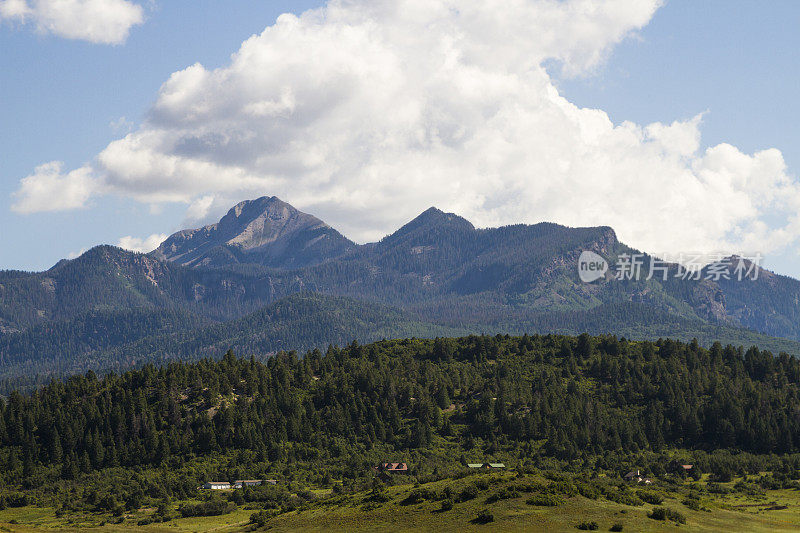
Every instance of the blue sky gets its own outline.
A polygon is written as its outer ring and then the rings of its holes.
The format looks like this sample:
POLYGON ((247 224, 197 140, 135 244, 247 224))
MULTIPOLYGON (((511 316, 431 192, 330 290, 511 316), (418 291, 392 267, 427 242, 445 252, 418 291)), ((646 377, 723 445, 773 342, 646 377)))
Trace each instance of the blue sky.
POLYGON ((44 161, 61 160, 69 167, 78 166, 98 152, 112 139, 126 132, 111 126, 123 117, 132 124, 141 121, 161 84, 175 71, 197 62, 211 66, 222 65, 247 37, 262 30, 284 12, 300 11, 322 4, 314 1, 288 0, 218 2, 187 0, 158 2, 147 14, 145 23, 133 29, 127 43, 117 46, 108 46, 44 35, 8 23, 0 25, 0 138, 0 248, 0 269, 46 270, 61 258, 99 244, 117 242, 121 236, 170 232, 177 229, 184 212, 166 210, 155 216, 147 206, 124 199, 106 198, 92 203, 89 208, 75 211, 22 215, 11 212, 12 194, 18 187, 18 181, 44 161))
MULTIPOLYGON (((302 176, 272 177, 273 159, 263 186, 215 188, 194 187, 184 192, 186 200, 152 201, 163 189, 151 190, 138 183, 94 194, 78 209, 22 213, 11 210, 21 181, 43 163, 60 160, 67 171, 89 164, 114 140, 136 131, 150 118, 160 129, 186 107, 165 110, 158 90, 173 74, 199 62, 207 71, 227 67, 243 41, 273 25, 281 12, 300 13, 323 2, 253 1, 218 2, 173 0, 143 4, 144 21, 131 27, 125 43, 110 45, 45 33, 33 21, 5 20, 0 25, 0 268, 42 270, 60 259, 100 243, 117 244, 122 237, 172 233, 186 224, 214 219, 225 206, 258 193, 275 194, 327 220, 354 238, 362 241, 396 228, 404 218, 431 204, 459 212, 480 224, 538 221, 539 217, 571 225, 603 223, 603 209, 570 204, 560 188, 544 199, 548 211, 508 203, 525 185, 519 181, 497 181, 504 195, 492 196, 443 172, 430 179, 441 185, 406 201, 391 189, 372 211, 365 206, 389 186, 365 193, 366 200, 353 193, 364 188, 365 181, 335 183, 338 175, 370 166, 369 177, 379 170, 390 176, 395 167, 372 159, 343 160, 323 178, 302 176), (186 209, 205 198, 212 204, 193 220, 186 209), (352 208, 326 187, 330 182, 345 199, 352 198, 352 208), (360 225, 373 225, 375 233, 354 234, 360 225), (394 198, 408 208, 390 209, 394 198), (550 209, 556 197, 565 204, 550 209), (455 198, 477 197, 472 204, 455 198), (575 211, 592 212, 582 219, 575 211)), ((561 96, 577 107, 603 110, 616 127, 627 121, 638 124, 689 122, 701 112, 699 152, 726 142, 748 156, 769 148, 779 149, 787 167, 785 175, 796 181, 800 166, 798 55, 796 28, 800 20, 800 5, 791 1, 770 3, 672 0, 640 22, 640 18, 619 22, 625 37, 609 34, 590 47, 530 42, 539 54, 561 96), (606 59, 597 63, 590 51, 602 50, 606 59)), ((634 224, 617 232, 630 244, 654 253, 680 248, 671 241, 657 237, 660 230, 696 247, 715 242, 737 244, 736 238, 712 233, 692 243, 689 232, 700 218, 679 231, 652 219, 647 232, 639 232, 634 224)), ((767 253, 767 267, 800 278, 798 240, 787 238, 767 253)), ((302 95, 310 82, 297 74, 317 67, 296 65, 314 55, 313 42, 307 55, 291 56, 291 41, 275 62, 286 56, 287 87, 302 95)), ((766 204, 758 220, 785 232, 788 224, 766 204)), ((378 12, 376 16, 389 36, 405 21, 378 12)), ((739 219, 743 243, 752 243, 760 234, 739 219)), ((378 58, 367 66, 371 76, 393 75, 375 67, 385 60, 378 58)), ((398 155, 427 165, 429 153, 398 155)), ((731 191, 731 209, 738 209, 736 201, 751 189, 731 191)), ((624 212, 608 217, 611 226, 624 226, 624 212)), ((333 120, 326 114, 315 118, 321 132, 333 120)), ((306 24, 304 37, 331 26, 306 24)), ((413 46, 398 36, 379 45, 413 46)), ((609 169, 611 175, 634 167, 647 179, 646 166, 609 169)), ((307 161, 291 160, 281 172, 307 165, 307 161)), ((689 124, 678 129, 679 143, 693 131, 689 124)), ((362 148, 364 134, 342 146, 362 148)), ((636 187, 636 174, 624 182, 623 192, 636 187)), ((522 158, 509 176, 529 167, 522 158)), ((392 182, 418 179, 399 172, 392 182)), ((416 78, 404 81, 403 87, 424 85, 416 78)), ((664 159, 691 158, 680 150, 664 159)), ((279 46, 266 38, 259 51, 279 46)), ((704 166, 699 156, 685 168, 704 166)), ((472 111, 465 102, 459 102, 461 114, 472 111)), ((385 127, 395 142, 395 123, 385 127)), ((701 213, 709 206, 696 202, 694 210, 701 213)), ((334 89, 329 78, 322 98, 334 89)), ((174 85, 184 89, 188 85, 179 79, 174 85)), ((476 174, 485 160, 475 161, 476 174)), ((660 179, 670 181, 668 168, 660 179)), ((720 215, 715 225, 730 220, 720 215)), ((388 100, 369 102, 377 107, 388 100)))

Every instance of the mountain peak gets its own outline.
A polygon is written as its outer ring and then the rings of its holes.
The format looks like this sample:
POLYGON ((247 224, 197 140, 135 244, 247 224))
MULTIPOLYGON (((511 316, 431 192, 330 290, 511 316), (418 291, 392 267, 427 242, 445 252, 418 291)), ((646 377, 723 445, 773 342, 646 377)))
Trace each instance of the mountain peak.
POLYGON ((420 214, 417 218, 426 217, 437 216, 445 214, 442 210, 439 209, 434 206, 431 206, 420 214))
POLYGON ((414 229, 423 226, 440 226, 444 225, 473 230, 475 229, 471 222, 456 214, 445 212, 435 207, 430 207, 401 228, 414 229))
POLYGON ((288 210, 292 212, 298 212, 294 207, 275 196, 264 196, 259 198, 251 200, 245 200, 237 204, 230 209, 227 214, 235 218, 245 217, 259 214, 265 212, 279 212, 284 210, 288 210))
POLYGON ((197 229, 180 231, 168 238, 154 253, 157 257, 174 261, 187 266, 225 266, 238 263, 251 263, 274 267, 295 268, 319 263, 342 254, 356 246, 335 230, 314 216, 302 212, 276 197, 263 197, 238 203, 217 223, 197 229))
POLYGON ((464 232, 471 233, 475 231, 474 226, 467 220, 453 213, 447 213, 435 207, 431 207, 397 230, 380 241, 383 246, 392 246, 401 242, 416 245, 424 245, 439 239, 435 235, 447 235, 449 239, 455 234, 460 234, 464 232))

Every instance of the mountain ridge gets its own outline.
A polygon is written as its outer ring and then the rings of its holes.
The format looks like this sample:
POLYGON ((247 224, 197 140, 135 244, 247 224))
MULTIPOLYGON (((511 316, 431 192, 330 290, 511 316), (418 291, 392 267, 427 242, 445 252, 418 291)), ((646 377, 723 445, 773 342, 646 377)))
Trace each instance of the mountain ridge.
MULTIPOLYGON (((645 338, 672 336, 686 339, 691 332, 709 340, 716 330, 720 336, 800 351, 762 335, 800 340, 800 281, 763 271, 757 282, 738 283, 731 280, 676 280, 678 265, 669 265, 668 279, 618 280, 610 273, 591 285, 580 281, 577 266, 579 254, 588 249, 607 259, 613 272, 619 254, 639 252, 621 243, 610 226, 572 228, 552 223, 510 225, 497 228, 477 228, 461 216, 430 208, 378 242, 357 246, 319 219, 299 211, 274 196, 236 204, 217 224, 177 233, 151 254, 140 254, 105 245, 95 247, 73 260, 62 260, 45 272, 0 271, 0 340, 13 335, 14 360, 27 361, 28 369, 45 364, 44 352, 34 346, 52 346, 56 339, 70 339, 64 357, 95 361, 94 354, 115 352, 123 362, 130 359, 123 351, 156 332, 164 338, 189 333, 201 325, 230 324, 219 342, 235 338, 253 345, 232 322, 298 293, 317 293, 329 298, 348 298, 374 306, 391 321, 405 312, 417 317, 426 331, 491 332, 547 331, 617 333, 645 338), (120 321, 129 316, 140 322, 127 333, 121 333, 120 321), (94 340, 91 326, 115 333, 101 342, 94 340), (313 234, 322 231, 336 247, 318 245, 328 238, 313 234)), ((337 334, 336 341, 349 332, 353 337, 370 338, 355 325, 337 334)), ((321 342, 325 332, 321 329, 310 336, 321 342)), ((654 258, 643 254, 645 271, 654 258)), ((354 310, 353 304, 340 302, 343 308, 354 310)), ((328 317, 317 324, 333 324, 328 317)))

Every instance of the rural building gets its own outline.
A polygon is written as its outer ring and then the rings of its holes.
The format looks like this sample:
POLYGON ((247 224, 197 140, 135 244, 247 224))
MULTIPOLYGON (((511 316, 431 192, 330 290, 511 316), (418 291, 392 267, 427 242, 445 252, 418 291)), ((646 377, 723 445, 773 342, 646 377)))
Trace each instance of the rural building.
POLYGON ((234 488, 238 488, 258 486, 262 485, 262 480, 236 480, 234 483, 234 488))
POLYGON ((386 462, 388 463, 382 463, 376 467, 373 467, 375 470, 392 474, 408 474, 409 472, 408 465, 405 463, 386 462))
POLYGON ((505 463, 468 463, 468 468, 483 469, 505 469, 505 463))
POLYGON ((631 471, 624 475, 624 480, 635 482, 641 484, 649 484, 653 483, 653 480, 645 477, 641 474, 640 469, 635 471, 631 471))
POLYGON ((232 488, 230 482, 216 482, 212 481, 204 484, 203 487, 204 489, 217 490, 223 490, 232 488))
POLYGON ((390 479, 392 474, 408 474, 409 472, 408 466, 406 463, 386 462, 387 463, 382 463, 372 469, 378 471, 378 476, 381 480, 386 481, 390 479))
POLYGON ((690 474, 693 469, 693 464, 684 464, 676 460, 672 460, 667 466, 667 470, 670 472, 680 474, 690 474))
POLYGON ((624 479, 629 481, 635 479, 640 476, 640 472, 641 471, 637 470, 635 471, 631 471, 624 475, 624 479))

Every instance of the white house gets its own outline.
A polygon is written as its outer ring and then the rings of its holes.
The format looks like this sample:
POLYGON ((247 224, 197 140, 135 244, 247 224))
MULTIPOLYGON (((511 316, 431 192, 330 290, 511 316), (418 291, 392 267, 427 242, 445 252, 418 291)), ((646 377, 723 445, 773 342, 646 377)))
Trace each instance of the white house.
POLYGON ((231 484, 228 482, 221 482, 209 481, 211 482, 206 482, 203 486, 204 489, 217 490, 222 490, 231 489, 231 484))

